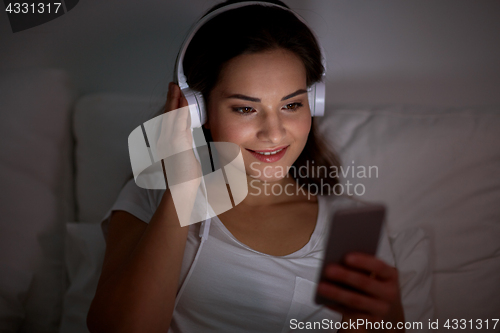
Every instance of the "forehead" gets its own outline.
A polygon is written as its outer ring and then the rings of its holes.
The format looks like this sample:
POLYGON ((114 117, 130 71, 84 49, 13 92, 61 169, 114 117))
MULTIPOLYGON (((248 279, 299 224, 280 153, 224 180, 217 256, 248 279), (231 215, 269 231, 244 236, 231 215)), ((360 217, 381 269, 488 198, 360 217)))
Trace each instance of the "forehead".
POLYGON ((285 94, 298 89, 306 87, 306 69, 301 59, 294 53, 290 51, 282 49, 277 49, 259 53, 240 55, 228 61, 222 68, 217 85, 213 90, 217 89, 219 92, 231 93, 231 92, 260 94, 274 92, 281 97, 285 94))

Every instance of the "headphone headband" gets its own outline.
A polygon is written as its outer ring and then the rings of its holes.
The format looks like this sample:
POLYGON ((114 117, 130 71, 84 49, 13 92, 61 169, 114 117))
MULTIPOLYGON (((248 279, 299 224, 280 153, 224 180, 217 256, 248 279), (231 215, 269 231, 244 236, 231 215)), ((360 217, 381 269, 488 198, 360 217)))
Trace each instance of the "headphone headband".
POLYGON ((174 76, 175 81, 176 81, 181 89, 188 87, 182 64, 183 59, 190 42, 198 30, 208 21, 222 13, 234 9, 254 5, 258 5, 272 7, 276 7, 287 11, 293 14, 303 23, 307 26, 317 40, 322 54, 321 60, 324 68, 323 77, 326 73, 326 62, 324 56, 324 51, 319 42, 319 41, 312 28, 310 28, 305 19, 290 9, 277 4, 258 1, 243 1, 236 3, 227 5, 219 8, 207 14, 198 20, 191 29, 187 37, 184 41, 178 54, 176 61, 174 76))
POLYGON ((324 69, 322 75, 322 81, 314 84, 308 89, 309 93, 309 101, 312 116, 322 116, 324 113, 325 87, 323 82, 326 75, 326 61, 324 56, 324 52, 314 31, 310 28, 305 19, 290 9, 277 4, 267 2, 255 1, 244 1, 223 6, 201 17, 194 25, 191 29, 187 37, 184 41, 177 56, 174 73, 174 79, 184 94, 190 105, 190 109, 192 122, 192 127, 199 127, 206 121, 205 107, 201 93, 196 92, 192 90, 187 83, 187 79, 184 73, 183 64, 185 53, 192 39, 199 29, 208 21, 222 13, 234 9, 254 5, 274 7, 290 12, 305 25, 311 32, 317 41, 321 54, 321 61, 324 69))

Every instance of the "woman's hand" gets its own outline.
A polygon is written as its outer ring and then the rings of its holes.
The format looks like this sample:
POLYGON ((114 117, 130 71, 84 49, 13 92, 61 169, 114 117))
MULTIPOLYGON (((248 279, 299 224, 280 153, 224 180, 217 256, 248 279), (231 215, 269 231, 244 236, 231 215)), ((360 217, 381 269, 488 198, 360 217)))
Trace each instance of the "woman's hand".
POLYGON ((181 107, 188 106, 188 103, 185 97, 183 96, 181 91, 178 85, 173 82, 170 82, 168 87, 167 100, 165 106, 165 112, 171 111, 181 107))
POLYGON ((165 111, 161 118, 161 132, 157 142, 157 150, 164 156, 171 156, 184 151, 188 150, 192 148, 192 137, 190 127, 190 116, 187 99, 183 95, 178 85, 170 81, 165 107, 165 111))
MULTIPOLYGON (((374 256, 360 253, 351 253, 346 256, 344 265, 337 265, 333 264, 326 267, 323 273, 323 280, 319 283, 318 292, 323 296, 341 305, 328 305, 332 310, 342 313, 344 322, 355 321, 359 319, 363 319, 372 323, 384 321, 384 328, 388 328, 386 322, 392 322, 392 329, 383 330, 381 326, 372 330, 377 332, 392 331, 404 331, 404 329, 397 330, 397 322, 404 322, 404 313, 399 290, 398 275, 396 268, 390 266, 374 256), (334 283, 335 281, 356 289, 357 291, 349 290, 334 283)), ((361 329, 356 332, 362 332, 365 330, 361 329)), ((368 326, 367 332, 371 331, 368 326)), ((340 330, 344 332, 349 330, 340 330)))
MULTIPOLYGON (((194 205, 196 194, 201 181, 202 171, 200 163, 196 158, 193 149, 193 138, 191 130, 189 106, 178 85, 170 81, 165 108, 165 113, 161 119, 161 127, 160 134, 156 143, 159 156, 163 159, 168 185, 174 201, 180 224, 184 226, 190 223, 190 218, 194 205)), ((203 210, 204 207, 195 207, 203 210)))

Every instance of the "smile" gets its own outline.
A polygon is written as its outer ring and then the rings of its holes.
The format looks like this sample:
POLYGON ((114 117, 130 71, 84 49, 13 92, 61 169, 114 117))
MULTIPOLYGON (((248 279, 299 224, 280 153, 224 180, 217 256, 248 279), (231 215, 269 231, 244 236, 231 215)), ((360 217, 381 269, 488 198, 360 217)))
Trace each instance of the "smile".
POLYGON ((273 149, 263 150, 253 150, 247 149, 255 158, 263 162, 270 163, 276 162, 282 158, 286 152, 289 146, 282 146, 273 149))
POLYGON ((281 149, 271 152, 261 152, 255 151, 255 152, 260 154, 263 155, 273 155, 277 153, 278 153, 284 149, 285 148, 281 148, 281 149))

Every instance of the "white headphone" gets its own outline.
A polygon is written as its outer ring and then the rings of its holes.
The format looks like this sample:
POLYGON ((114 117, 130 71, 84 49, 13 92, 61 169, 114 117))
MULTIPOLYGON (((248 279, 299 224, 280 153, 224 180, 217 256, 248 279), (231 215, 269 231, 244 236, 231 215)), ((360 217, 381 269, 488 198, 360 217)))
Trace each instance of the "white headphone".
MULTIPOLYGON (((245 1, 224 6, 213 11, 201 18, 192 29, 183 43, 177 57, 174 73, 174 79, 179 86, 188 103, 191 116, 191 128, 201 127, 206 121, 206 110, 201 92, 192 90, 187 83, 182 63, 189 44, 196 32, 209 20, 223 12, 233 9, 256 4, 266 6, 277 7, 281 9, 286 10, 294 15, 309 28, 319 43, 318 39, 314 34, 313 30, 309 27, 305 20, 293 11, 283 6, 267 2, 253 1, 245 1)), ((325 71, 323 72, 321 81, 315 83, 308 88, 308 99, 311 112, 311 116, 323 116, 325 108, 325 85, 324 81, 326 73, 326 62, 324 56, 324 52, 321 46, 319 46, 322 54, 321 58, 325 71)))

